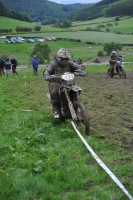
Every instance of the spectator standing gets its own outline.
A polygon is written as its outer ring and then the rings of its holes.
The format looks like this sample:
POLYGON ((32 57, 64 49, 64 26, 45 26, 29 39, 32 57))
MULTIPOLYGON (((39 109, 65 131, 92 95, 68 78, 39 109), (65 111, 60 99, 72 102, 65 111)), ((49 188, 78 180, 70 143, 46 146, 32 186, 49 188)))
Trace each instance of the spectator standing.
POLYGON ((79 65, 83 64, 82 63, 82 58, 78 58, 77 63, 79 65))
POLYGON ((11 64, 9 56, 7 56, 5 61, 4 64, 5 70, 5 74, 8 78, 10 75, 11 64))
POLYGON ((0 76, 4 75, 4 62, 1 58, 0 61, 0 76))
POLYGON ((37 58, 35 54, 33 58, 32 59, 33 74, 35 75, 38 75, 38 65, 39 63, 37 58))
POLYGON ((17 70, 16 72, 17 63, 17 59, 16 61, 15 57, 12 56, 11 60, 12 72, 13 74, 17 74, 18 76, 17 70))

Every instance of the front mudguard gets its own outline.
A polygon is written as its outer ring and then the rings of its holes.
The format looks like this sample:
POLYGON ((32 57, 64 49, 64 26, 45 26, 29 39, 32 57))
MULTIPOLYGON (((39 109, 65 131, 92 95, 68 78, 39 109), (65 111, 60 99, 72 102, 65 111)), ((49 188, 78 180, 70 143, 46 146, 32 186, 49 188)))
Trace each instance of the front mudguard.
POLYGON ((79 86, 75 85, 72 85, 69 90, 71 90, 75 92, 81 92, 82 90, 79 86))

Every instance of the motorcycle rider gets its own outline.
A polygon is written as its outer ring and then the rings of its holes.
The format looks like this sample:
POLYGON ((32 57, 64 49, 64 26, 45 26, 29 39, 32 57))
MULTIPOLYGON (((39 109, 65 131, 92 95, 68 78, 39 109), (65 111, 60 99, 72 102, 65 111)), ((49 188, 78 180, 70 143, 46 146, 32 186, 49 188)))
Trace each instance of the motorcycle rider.
POLYGON ((118 69, 117 71, 117 66, 119 66, 120 62, 118 61, 118 57, 116 53, 116 51, 112 51, 110 56, 109 63, 109 69, 112 70, 113 68, 114 72, 115 72, 117 73, 118 69))
POLYGON ((44 75, 44 79, 47 81, 49 81, 48 88, 49 86, 49 90, 52 106, 53 106, 54 118, 60 118, 60 100, 59 93, 60 83, 60 79, 54 78, 50 75, 58 74, 62 74, 66 72, 71 72, 78 76, 85 76, 85 72, 83 70, 82 65, 78 65, 71 61, 71 57, 69 53, 66 49, 62 48, 60 49, 59 49, 57 53, 56 58, 54 61, 49 63, 43 73, 44 75))
POLYGON ((117 67, 118 65, 121 69, 123 67, 122 62, 124 61, 122 57, 122 55, 118 55, 116 59, 117 63, 117 67))

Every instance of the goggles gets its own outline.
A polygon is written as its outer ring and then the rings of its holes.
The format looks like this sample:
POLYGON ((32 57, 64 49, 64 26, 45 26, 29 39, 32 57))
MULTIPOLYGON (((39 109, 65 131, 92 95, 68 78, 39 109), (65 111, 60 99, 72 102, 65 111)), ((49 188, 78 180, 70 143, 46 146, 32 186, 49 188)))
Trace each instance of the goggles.
POLYGON ((60 61, 63 62, 65 62, 69 60, 69 58, 64 58, 60 57, 60 61))

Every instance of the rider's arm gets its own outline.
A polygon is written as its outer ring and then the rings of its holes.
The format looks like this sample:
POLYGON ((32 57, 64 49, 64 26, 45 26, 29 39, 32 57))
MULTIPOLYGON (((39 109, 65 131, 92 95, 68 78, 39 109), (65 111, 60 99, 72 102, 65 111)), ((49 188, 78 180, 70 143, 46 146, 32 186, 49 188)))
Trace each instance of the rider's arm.
POLYGON ((73 62, 70 61, 69 64, 70 67, 72 72, 75 74, 73 75, 80 76, 85 76, 86 74, 84 70, 83 69, 82 65, 78 65, 73 62))
POLYGON ((110 61, 115 63, 116 61, 117 60, 113 58, 115 57, 110 56, 109 62, 110 61))
POLYGON ((46 81, 50 81, 51 76, 50 75, 48 70, 45 70, 43 74, 44 76, 44 78, 46 81))
POLYGON ((109 61, 114 62, 116 62, 116 60, 110 58, 109 61))
POLYGON ((55 82, 60 82, 60 78, 58 77, 56 77, 54 76, 55 72, 56 63, 54 62, 50 62, 52 63, 49 63, 43 73, 44 78, 46 81, 55 82))
POLYGON ((79 70, 75 70, 74 75, 79 76, 85 76, 86 74, 84 70, 78 69, 79 70))

